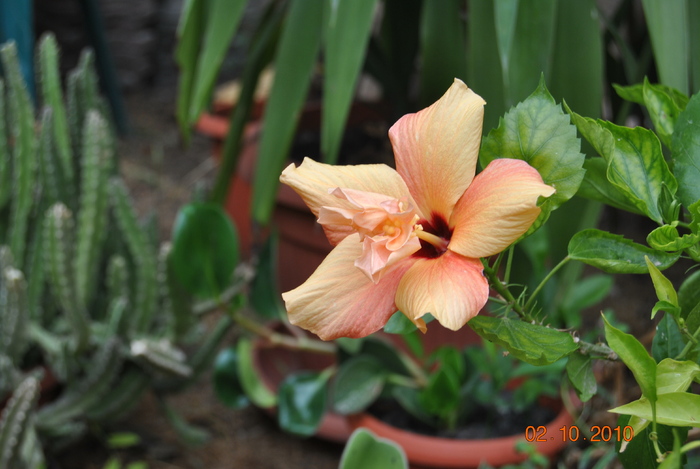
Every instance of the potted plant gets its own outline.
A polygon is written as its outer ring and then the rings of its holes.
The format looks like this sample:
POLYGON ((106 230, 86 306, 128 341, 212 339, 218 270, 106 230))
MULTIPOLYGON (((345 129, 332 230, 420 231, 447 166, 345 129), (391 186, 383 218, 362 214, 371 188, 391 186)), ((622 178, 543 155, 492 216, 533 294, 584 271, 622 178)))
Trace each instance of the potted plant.
MULTIPOLYGON (((40 99, 44 105, 39 123, 19 69, 14 44, 8 42, 0 50, 5 80, 0 80, 0 220, 0 324, 0 402, 9 398, 0 418, 0 467, 41 467, 48 452, 62 449, 90 431, 127 413, 147 390, 153 390, 168 410, 167 395, 192 384, 211 362, 213 354, 233 322, 225 315, 211 330, 194 335, 190 329, 199 322, 190 298, 177 284, 170 264, 180 255, 181 235, 176 232, 175 249, 169 243, 159 244, 158 236, 140 223, 124 182, 117 175, 113 134, 99 95, 89 50, 84 53, 78 68, 69 75, 66 106, 63 97, 58 66, 58 49, 54 38, 49 34, 42 39, 37 53, 40 99), (58 383, 49 400, 39 400, 40 367, 58 383), (194 353, 186 353, 181 347, 186 339, 194 353)), ((201 312, 213 310, 205 305, 201 312)))

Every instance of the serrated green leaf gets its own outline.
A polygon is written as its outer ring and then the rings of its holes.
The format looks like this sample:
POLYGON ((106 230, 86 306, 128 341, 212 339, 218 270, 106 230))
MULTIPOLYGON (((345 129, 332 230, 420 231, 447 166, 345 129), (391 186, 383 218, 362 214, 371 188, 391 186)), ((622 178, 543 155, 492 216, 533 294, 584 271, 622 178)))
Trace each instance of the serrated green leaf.
POLYGON ((573 353, 569 355, 566 367, 567 375, 577 391, 577 393, 582 402, 587 402, 597 392, 597 383, 592 370, 592 360, 589 356, 578 353, 573 353))
POLYGON ((364 410, 376 400, 381 393, 386 381, 387 373, 379 361, 367 355, 360 355, 349 360, 342 364, 333 382, 332 390, 334 411, 342 415, 357 413, 364 410))
MULTIPOLYGON (((681 333, 674 318, 669 314, 664 314, 664 316, 656 327, 656 333, 652 342, 652 349, 651 347, 652 356, 656 362, 660 362, 665 359, 677 357, 682 351, 685 344, 681 333)), ((657 366, 657 386, 661 386, 662 381, 658 381, 659 370, 657 366)))
POLYGON ((481 316, 476 316, 469 321, 468 325, 481 336, 488 340, 503 346, 514 356, 521 360, 534 365, 546 365, 554 362, 578 349, 579 345, 575 342, 570 334, 545 327, 507 318, 500 318, 481 316))
POLYGON ((659 270, 651 261, 647 255, 645 259, 657 296, 660 301, 669 303, 674 306, 678 307, 678 301, 677 294, 673 285, 659 270))
MULTIPOLYGON (((665 425, 676 426, 683 426, 700 427, 700 395, 683 392, 673 392, 658 395, 656 402, 656 416, 657 422, 665 425)), ((612 409, 609 411, 621 414, 636 416, 648 420, 652 420, 652 411, 651 404, 648 398, 643 397, 638 400, 632 402, 612 409)))
POLYGON ((674 173, 679 183, 678 196, 684 206, 688 207, 700 200, 700 93, 692 96, 686 108, 678 117, 671 142, 672 157, 674 173))
POLYGON ((173 271, 181 285, 190 293, 204 297, 219 296, 230 284, 233 272, 239 261, 238 235, 230 219, 219 205, 211 203, 190 203, 180 209, 173 227, 173 247, 169 258, 173 271))
POLYGON ((408 463, 404 450, 398 444, 388 439, 377 437, 370 431, 364 428, 358 428, 351 435, 342 454, 339 469, 408 469, 408 463))
POLYGON ((299 115, 305 100, 321 42, 323 10, 327 2, 317 1, 291 0, 286 20, 281 35, 275 61, 276 76, 285 78, 274 81, 267 104, 263 120, 263 132, 261 136, 257 166, 266 170, 255 172, 252 208, 252 215, 255 221, 263 225, 267 224, 271 216, 281 173, 291 144, 299 115))
POLYGON ((337 0, 328 2, 327 17, 324 21, 326 28, 325 35, 324 90, 323 99, 321 144, 324 163, 336 164, 348 114, 369 39, 377 0, 337 0))
MULTIPOLYGON (((661 140, 669 149, 671 145, 671 139, 677 119, 684 108, 677 103, 672 94, 666 91, 663 87, 649 83, 648 79, 645 77, 642 90, 645 104, 658 135, 661 140)), ((681 94, 677 90, 675 94, 681 94)))
POLYGON ((648 256, 651 261, 659 270, 663 270, 674 264, 679 257, 681 253, 667 253, 654 250, 627 239, 622 236, 595 229, 586 229, 573 236, 569 244, 568 252, 570 257, 598 268, 609 273, 648 273, 648 268, 644 256, 648 256))
POLYGON ((483 168, 497 158, 506 157, 524 160, 539 171, 545 183, 554 187, 557 191, 540 205, 542 212, 528 232, 532 233, 549 217, 549 213, 576 194, 586 171, 582 168, 585 157, 579 151, 581 142, 577 139, 575 128, 570 122, 569 118, 554 101, 542 80, 539 86, 529 97, 506 114, 501 120, 498 128, 492 131, 484 138, 480 152, 480 163, 483 168))
MULTIPOLYGON (((606 340, 611 349, 616 353, 627 367, 631 370, 645 397, 653 402, 657 400, 656 381, 656 364, 654 360, 647 352, 643 345, 633 335, 624 333, 610 324, 603 314, 605 329, 605 334, 606 340)), ((649 408, 651 412, 651 406, 649 408)))
POLYGON ((281 384, 279 388, 278 415, 278 423, 282 429, 294 434, 304 436, 312 436, 318 428, 324 415, 326 406, 327 384, 329 376, 328 372, 314 373, 305 372, 288 376, 281 384))
POLYGON ((676 251, 680 251, 700 242, 700 233, 689 233, 681 236, 674 224, 670 225, 666 224, 655 229, 647 236, 647 243, 653 248, 657 250, 672 252, 676 251))
POLYGON ((238 356, 237 366, 237 370, 241 386, 250 400, 256 405, 262 408, 272 408, 277 402, 277 396, 268 389, 262 381, 253 363, 253 345, 251 340, 247 337, 243 337, 238 340, 236 347, 236 351, 238 356))
POLYGON ((216 396, 223 403, 230 408, 237 409, 245 407, 249 401, 241 385, 238 373, 238 355, 235 347, 229 347, 220 351, 215 359, 213 373, 213 385, 216 396))

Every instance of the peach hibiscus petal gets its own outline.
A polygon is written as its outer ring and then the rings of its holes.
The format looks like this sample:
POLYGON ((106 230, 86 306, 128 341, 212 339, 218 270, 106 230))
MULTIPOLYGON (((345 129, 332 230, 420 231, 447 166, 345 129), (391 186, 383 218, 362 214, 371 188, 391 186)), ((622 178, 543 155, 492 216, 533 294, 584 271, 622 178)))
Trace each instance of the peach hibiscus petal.
MULTIPOLYGON (((292 163, 283 171, 280 177, 281 182, 288 185, 298 193, 309 208, 318 218, 321 207, 325 206, 346 209, 354 209, 352 202, 340 198, 331 192, 336 188, 349 189, 384 195, 389 198, 398 199, 404 198, 415 206, 405 183, 394 169, 382 164, 350 166, 334 166, 316 162, 306 157, 301 165, 297 167, 292 163)), ((331 243, 335 245, 353 231, 344 225, 324 225, 323 227, 331 243)))
POLYGON ((431 259, 418 259, 400 281, 396 297, 396 305, 405 315, 415 320, 430 312, 443 326, 452 330, 458 330, 480 311, 488 300, 489 288, 488 283, 483 274, 483 267, 479 259, 466 258, 448 250, 442 256, 431 259))
POLYGON ((338 244, 306 282, 297 288, 282 294, 290 322, 314 333, 324 340, 330 340, 342 337, 358 338, 366 336, 382 328, 396 309, 394 298, 400 279, 414 262, 411 258, 401 260, 389 267, 383 274, 381 282, 375 284, 361 271, 352 264, 362 253, 362 244, 358 234, 352 234, 338 244))
POLYGON ((470 184, 474 176, 481 137, 484 108, 484 100, 456 78, 453 84, 438 102, 417 113, 405 115, 391 127, 389 134, 395 154, 397 171, 404 179, 421 212, 429 216, 434 212, 448 218, 455 204, 470 184))
POLYGON ((454 229, 448 249, 467 257, 474 258, 486 257, 501 252, 525 233, 540 214, 540 209, 537 205, 537 201, 540 196, 549 197, 555 192, 554 188, 543 183, 541 176, 532 166, 521 160, 503 158, 492 161, 474 180, 455 207, 449 222, 454 229))

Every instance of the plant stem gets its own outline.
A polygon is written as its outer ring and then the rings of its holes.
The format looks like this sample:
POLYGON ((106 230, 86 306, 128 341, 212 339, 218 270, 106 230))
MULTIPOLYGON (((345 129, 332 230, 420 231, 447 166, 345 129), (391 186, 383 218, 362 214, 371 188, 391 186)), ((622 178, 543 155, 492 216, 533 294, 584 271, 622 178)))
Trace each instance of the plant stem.
POLYGON ((580 341, 579 344, 580 344, 579 351, 581 354, 590 356, 594 358, 603 359, 611 361, 617 361, 618 357, 616 353, 610 348, 605 344, 595 344, 583 341, 580 341))
POLYGON ((537 296, 547 282, 552 278, 554 274, 571 260, 571 259, 568 255, 560 261, 545 277, 536 288, 530 296, 530 297, 524 306, 524 309, 527 310, 531 307, 535 300, 537 296))
POLYGON ((521 319, 529 322, 533 321, 532 317, 523 308, 513 296, 508 288, 498 277, 496 272, 484 261, 484 273, 489 281, 489 283, 496 292, 503 297, 507 304, 509 306, 519 315, 521 319))
POLYGON ((514 245, 511 245, 508 250, 508 258, 506 264, 506 268, 504 276, 504 281, 506 285, 507 283, 508 285, 510 276, 512 264, 514 253, 514 245))

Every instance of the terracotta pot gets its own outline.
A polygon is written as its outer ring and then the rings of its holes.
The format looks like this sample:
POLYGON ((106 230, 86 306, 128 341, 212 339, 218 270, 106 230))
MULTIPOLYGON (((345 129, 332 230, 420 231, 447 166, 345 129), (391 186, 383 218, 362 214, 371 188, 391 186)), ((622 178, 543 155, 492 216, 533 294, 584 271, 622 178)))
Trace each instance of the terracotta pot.
MULTIPOLYGON (((278 190, 276 207, 273 213, 273 222, 279 230, 278 273, 278 285, 281 291, 288 291, 298 286, 308 278, 332 249, 315 217, 295 192, 287 186, 281 185, 278 190)), ((245 130, 239 162, 238 170, 229 187, 226 203, 226 210, 236 224, 239 234, 243 256, 249 256, 254 239, 250 213, 253 175, 256 162, 260 121, 249 123, 245 130)), ((215 159, 220 159, 221 148, 228 130, 228 118, 225 114, 203 114, 197 124, 197 130, 213 138, 215 159)), ((320 129, 321 109, 319 103, 312 103, 303 110, 298 127, 299 131, 320 129)), ((350 128, 368 120, 379 120, 382 113, 371 106, 354 105, 347 124, 350 128)))
MULTIPOLYGON (((335 363, 335 357, 311 352, 292 350, 274 345, 260 337, 253 344, 253 363, 264 385, 272 392, 276 393, 279 386, 287 376, 295 372, 304 371, 321 371, 335 363)), ((340 443, 346 442, 352 431, 346 417, 327 411, 315 436, 330 441, 340 443)), ((274 327, 278 331, 285 329, 281 324, 274 327)), ((270 409, 269 414, 275 415, 275 409, 270 409)), ((300 334, 306 333, 299 328, 300 334)))
MULTIPOLYGON (((412 469, 431 468, 456 468, 465 469, 478 468, 480 464, 485 462, 495 467, 522 462, 527 459, 526 455, 516 452, 515 445, 520 441, 525 441, 525 428, 521 434, 499 438, 464 440, 434 437, 410 432, 387 424, 368 413, 363 413, 347 417, 352 430, 361 427, 367 428, 379 436, 390 439, 402 446, 406 453, 412 469)), ((538 452, 551 458, 561 451, 567 444, 561 437, 560 427, 573 425, 572 417, 559 401, 548 400, 546 404, 558 412, 556 418, 546 426, 546 434, 539 429, 537 435, 546 435, 545 442, 533 442, 538 452)))

